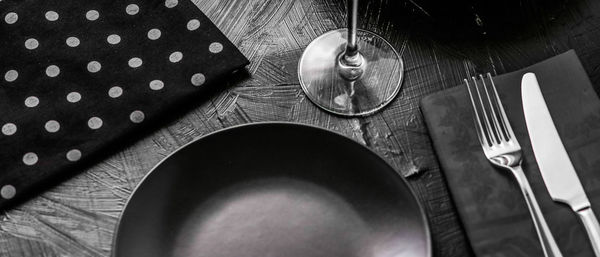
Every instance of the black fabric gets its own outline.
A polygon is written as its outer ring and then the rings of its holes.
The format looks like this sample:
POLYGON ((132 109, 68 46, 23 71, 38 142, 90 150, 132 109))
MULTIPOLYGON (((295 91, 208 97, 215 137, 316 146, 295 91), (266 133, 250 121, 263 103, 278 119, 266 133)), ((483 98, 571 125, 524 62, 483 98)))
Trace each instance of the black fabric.
POLYGON ((117 149, 149 124, 170 115, 173 107, 197 98, 211 87, 249 62, 234 46, 190 0, 103 0, 87 1, 31 0, 24 1, 2 0, 0 4, 0 112, 0 210, 14 202, 28 197, 45 187, 46 183, 77 169, 90 158, 111 149, 117 149))
MULTIPOLYGON (((485 157, 477 138, 466 88, 462 85, 427 97, 422 100, 421 107, 439 160, 453 199, 473 249, 477 256, 544 256, 523 197, 514 178, 507 171, 494 168, 485 157)), ((600 213, 600 140, 600 102, 585 71, 573 50, 515 72, 497 76, 494 80, 508 117, 523 151, 523 168, 551 230, 564 256, 585 257, 594 255, 585 230, 575 213, 567 206, 552 201, 543 182, 531 148, 521 103, 521 78, 527 71, 535 73, 556 126, 596 214, 600 213)))

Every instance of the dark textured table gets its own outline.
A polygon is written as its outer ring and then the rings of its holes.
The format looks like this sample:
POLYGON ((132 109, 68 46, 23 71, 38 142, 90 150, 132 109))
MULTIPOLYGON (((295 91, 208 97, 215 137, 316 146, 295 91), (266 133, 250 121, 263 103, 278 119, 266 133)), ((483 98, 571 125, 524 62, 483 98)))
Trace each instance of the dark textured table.
POLYGON ((304 48, 317 36, 327 31, 344 26, 346 2, 339 0, 193 0, 252 62, 248 67, 248 76, 225 85, 223 90, 206 99, 200 99, 190 112, 183 114, 135 144, 28 202, 0 215, 0 256, 109 256, 117 220, 131 192, 149 170, 167 155, 193 139, 219 129, 238 124, 261 121, 291 121, 321 126, 340 132, 373 149, 389 162, 399 173, 405 175, 422 202, 430 221, 435 256, 468 256, 472 255, 447 190, 418 106, 419 100, 427 94, 457 85, 464 77, 485 72, 500 74, 527 66, 572 48, 576 50, 598 92, 600 81, 600 2, 592 0, 572 1, 560 0, 452 1, 415 0, 362 0, 359 11, 359 27, 383 34, 404 58, 406 69, 403 87, 397 99, 383 111, 367 118, 347 119, 330 115, 315 107, 302 93, 297 78, 297 62, 304 48))

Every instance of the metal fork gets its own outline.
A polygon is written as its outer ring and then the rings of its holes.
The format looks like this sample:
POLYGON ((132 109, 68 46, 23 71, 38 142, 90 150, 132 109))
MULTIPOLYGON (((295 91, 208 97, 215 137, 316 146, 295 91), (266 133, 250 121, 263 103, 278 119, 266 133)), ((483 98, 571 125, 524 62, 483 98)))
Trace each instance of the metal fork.
POLYGON ((478 80, 474 77, 470 77, 473 82, 476 94, 472 91, 469 81, 464 79, 470 98, 473 109, 474 119, 478 137, 486 157, 493 165, 510 171, 518 183, 525 199, 538 235, 545 257, 563 257, 548 226, 521 166, 522 160, 522 151, 508 120, 490 73, 487 73, 487 77, 490 83, 487 85, 483 76, 479 75, 481 86, 478 86, 478 80), (485 99, 482 95, 480 91, 485 91, 485 99))

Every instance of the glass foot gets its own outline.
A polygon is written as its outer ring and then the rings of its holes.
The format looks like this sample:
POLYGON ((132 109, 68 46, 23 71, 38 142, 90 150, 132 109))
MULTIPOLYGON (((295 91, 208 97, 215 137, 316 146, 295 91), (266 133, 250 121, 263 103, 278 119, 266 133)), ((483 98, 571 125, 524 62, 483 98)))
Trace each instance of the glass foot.
POLYGON ((347 39, 347 29, 339 29, 322 34, 307 46, 300 60, 298 70, 299 81, 305 93, 310 100, 322 109, 335 114, 345 116, 363 116, 371 114, 379 110, 391 102, 400 91, 404 68, 402 60, 398 54, 386 40, 374 33, 363 30, 357 30, 357 42, 363 62, 358 69, 349 68, 339 61, 345 51, 347 39))

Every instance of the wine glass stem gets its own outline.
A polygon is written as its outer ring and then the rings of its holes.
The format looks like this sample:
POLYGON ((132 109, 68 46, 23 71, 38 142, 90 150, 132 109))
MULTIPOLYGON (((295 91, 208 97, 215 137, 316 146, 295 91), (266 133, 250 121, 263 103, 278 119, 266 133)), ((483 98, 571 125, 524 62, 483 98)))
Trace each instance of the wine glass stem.
POLYGON ((360 65, 360 59, 358 50, 357 39, 357 18, 358 4, 358 0, 347 0, 348 20, 347 19, 348 35, 346 49, 344 55, 344 60, 347 65, 356 66, 360 65))

